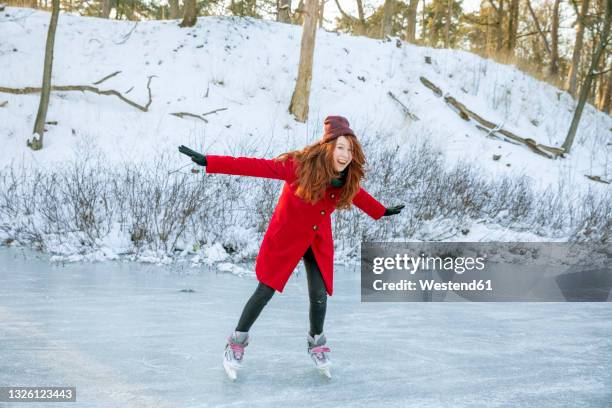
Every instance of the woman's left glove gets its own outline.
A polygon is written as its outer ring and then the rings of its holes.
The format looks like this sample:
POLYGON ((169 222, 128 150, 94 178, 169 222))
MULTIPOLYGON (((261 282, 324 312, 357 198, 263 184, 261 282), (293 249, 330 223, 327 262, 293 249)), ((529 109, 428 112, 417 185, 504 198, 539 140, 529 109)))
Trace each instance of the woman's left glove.
POLYGON ((405 206, 406 205, 397 205, 397 206, 386 208, 386 210, 383 216, 387 216, 396 215, 400 213, 401 211, 405 206))
POLYGON ((180 153, 187 155, 191 157, 192 161, 202 166, 206 166, 207 164, 206 156, 196 152, 189 148, 183 145, 181 145, 178 149, 180 153))

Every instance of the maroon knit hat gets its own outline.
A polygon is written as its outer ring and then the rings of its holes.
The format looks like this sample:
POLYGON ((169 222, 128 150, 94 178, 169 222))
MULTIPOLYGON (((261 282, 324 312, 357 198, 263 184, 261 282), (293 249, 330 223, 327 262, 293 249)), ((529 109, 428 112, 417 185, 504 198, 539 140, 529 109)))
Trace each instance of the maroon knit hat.
POLYGON ((339 137, 339 136, 348 135, 356 136, 349 126, 349 122, 345 117, 339 116, 327 116, 324 121, 324 132, 322 141, 325 143, 333 140, 339 137))

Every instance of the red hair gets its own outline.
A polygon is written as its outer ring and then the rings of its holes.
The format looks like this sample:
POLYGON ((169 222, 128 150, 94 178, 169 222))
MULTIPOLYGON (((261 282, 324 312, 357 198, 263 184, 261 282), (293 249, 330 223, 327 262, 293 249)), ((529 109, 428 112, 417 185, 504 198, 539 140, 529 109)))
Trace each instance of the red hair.
MULTIPOLYGON (((332 179, 339 177, 339 173, 334 169, 333 160, 333 154, 338 138, 328 142, 321 141, 305 147, 301 150, 285 153, 279 156, 278 160, 285 161, 292 157, 297 163, 297 182, 296 195, 307 202, 313 204, 323 199, 325 191, 332 179)), ((352 160, 347 167, 347 174, 336 208, 341 209, 349 209, 353 199, 360 189, 360 182, 364 177, 365 155, 356 137, 352 135, 344 135, 350 142, 352 149, 352 160)))

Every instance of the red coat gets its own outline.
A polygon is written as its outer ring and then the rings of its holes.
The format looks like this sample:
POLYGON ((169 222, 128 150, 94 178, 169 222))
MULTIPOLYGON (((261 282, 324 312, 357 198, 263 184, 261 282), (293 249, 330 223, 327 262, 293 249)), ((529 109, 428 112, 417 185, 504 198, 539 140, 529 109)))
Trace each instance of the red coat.
MULTIPOLYGON (((334 249, 330 215, 334 210, 340 195, 341 188, 331 186, 326 190, 324 198, 314 204, 307 203, 296 195, 293 183, 297 178, 296 165, 292 159, 282 162, 274 160, 253 158, 207 155, 206 173, 217 173, 278 179, 286 181, 262 242, 256 261, 256 275, 259 281, 281 292, 293 271, 307 250, 311 246, 329 295, 333 294, 333 271, 334 249)), ((361 188, 353 200, 353 204, 376 220, 382 217, 385 212, 385 207, 361 188)))

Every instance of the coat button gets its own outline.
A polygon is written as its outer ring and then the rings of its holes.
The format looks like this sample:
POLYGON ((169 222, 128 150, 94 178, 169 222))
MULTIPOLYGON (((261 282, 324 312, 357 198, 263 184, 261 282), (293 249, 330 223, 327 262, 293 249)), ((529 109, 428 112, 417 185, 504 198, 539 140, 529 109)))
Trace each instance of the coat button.
POLYGON ((335 194, 331 194, 330 196, 332 199, 335 198, 335 194))
POLYGON ((325 211, 322 210, 320 213, 321 215, 325 215, 325 211))
POLYGON ((316 226, 315 224, 313 227, 313 231, 314 229, 316 231, 318 228, 317 224, 316 226))

